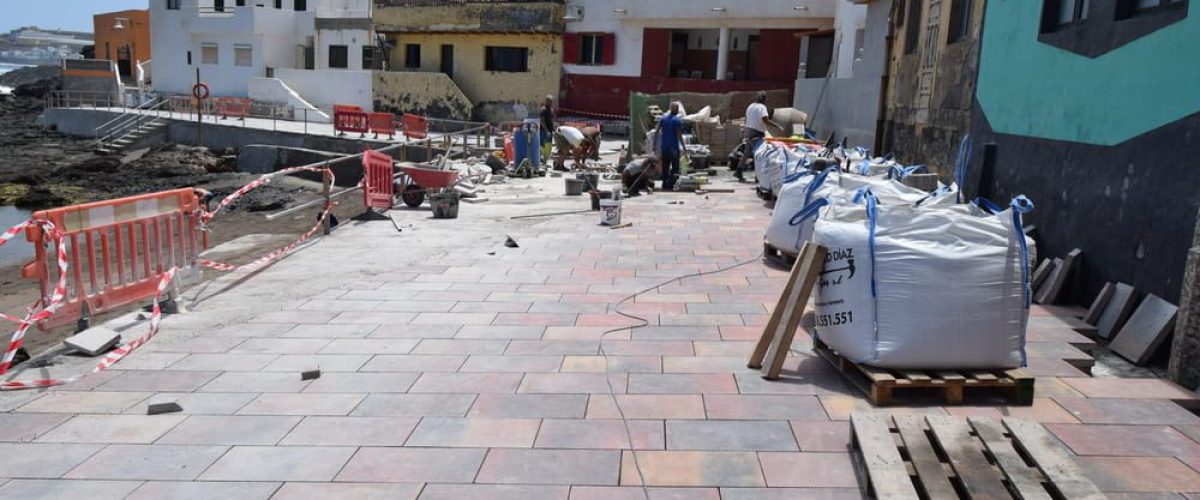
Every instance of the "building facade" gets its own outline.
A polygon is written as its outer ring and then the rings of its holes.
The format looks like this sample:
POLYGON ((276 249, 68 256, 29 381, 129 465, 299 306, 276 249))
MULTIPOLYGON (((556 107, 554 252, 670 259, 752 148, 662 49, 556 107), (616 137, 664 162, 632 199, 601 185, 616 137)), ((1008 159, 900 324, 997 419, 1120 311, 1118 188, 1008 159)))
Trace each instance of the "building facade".
POLYGON ((562 65, 563 2, 553 0, 469 0, 450 2, 435 0, 376 0, 374 17, 376 30, 385 38, 390 53, 386 63, 387 75, 377 76, 377 101, 383 107, 402 112, 413 112, 448 118, 472 118, 493 122, 518 120, 535 115, 543 96, 557 94, 562 65), (469 114, 462 109, 464 98, 470 108, 469 114))
MULTIPOLYGON (((629 92, 651 93, 684 92, 715 93, 762 90, 793 90, 799 71, 807 33, 834 30, 835 0, 804 2, 777 0, 756 0, 752 5, 726 0, 692 0, 684 2, 647 2, 635 0, 568 0, 561 104, 566 113, 601 116, 627 114, 629 92)), ((826 56, 813 58, 806 70, 815 75, 827 69, 832 46, 812 50, 813 55, 824 52, 826 56)))
POLYGON ((149 10, 128 10, 124 11, 99 14, 94 16, 95 59, 115 61, 120 74, 124 79, 136 78, 138 65, 152 60, 150 16, 149 10))

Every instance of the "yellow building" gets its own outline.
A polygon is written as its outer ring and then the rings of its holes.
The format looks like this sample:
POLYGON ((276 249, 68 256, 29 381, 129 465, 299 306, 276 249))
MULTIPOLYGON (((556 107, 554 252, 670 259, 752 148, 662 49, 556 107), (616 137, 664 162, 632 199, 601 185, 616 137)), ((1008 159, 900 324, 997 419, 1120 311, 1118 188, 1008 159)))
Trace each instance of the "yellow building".
POLYGON ((390 47, 386 74, 381 76, 388 84, 375 83, 376 105, 399 112, 417 112, 434 116, 450 114, 457 92, 470 102, 472 119, 494 122, 516 120, 536 116, 541 99, 548 94, 557 96, 561 77, 564 6, 561 1, 530 2, 526 1, 471 1, 442 4, 425 0, 377 0, 373 16, 377 32, 385 37, 390 47), (418 76, 411 73, 438 73, 446 75, 443 86, 430 85, 428 75, 418 76))

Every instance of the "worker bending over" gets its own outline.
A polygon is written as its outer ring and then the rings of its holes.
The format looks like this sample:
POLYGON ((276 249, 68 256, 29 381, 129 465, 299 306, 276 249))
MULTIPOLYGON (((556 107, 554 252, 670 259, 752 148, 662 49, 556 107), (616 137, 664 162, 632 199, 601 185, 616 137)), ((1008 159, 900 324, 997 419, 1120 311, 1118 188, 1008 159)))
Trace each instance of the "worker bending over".
POLYGON ((621 172, 621 181, 627 195, 631 197, 637 196, 643 191, 649 194, 653 194, 653 187, 655 178, 659 176, 659 165, 656 157, 641 157, 633 160, 628 163, 621 172))
POLYGON ((555 170, 568 170, 565 165, 566 157, 569 151, 574 161, 574 166, 578 168, 583 167, 586 163, 586 159, 598 160, 601 141, 601 132, 599 128, 590 126, 581 128, 566 126, 557 127, 554 135, 557 152, 554 165, 555 170))

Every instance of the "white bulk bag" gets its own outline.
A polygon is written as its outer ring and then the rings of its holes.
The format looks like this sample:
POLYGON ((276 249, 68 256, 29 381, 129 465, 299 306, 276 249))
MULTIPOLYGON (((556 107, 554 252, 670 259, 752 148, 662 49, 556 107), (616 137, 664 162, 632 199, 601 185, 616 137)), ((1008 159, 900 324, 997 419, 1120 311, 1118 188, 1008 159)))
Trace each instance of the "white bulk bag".
POLYGON ((786 145, 764 141, 754 150, 755 168, 759 189, 777 195, 782 186, 784 179, 791 175, 800 171, 804 162, 804 156, 786 145))
POLYGON ((914 204, 928 197, 929 193, 913 188, 893 179, 889 179, 880 177, 866 176, 848 173, 843 173, 838 178, 839 185, 845 190, 853 191, 866 187, 882 202, 888 205, 914 204))
POLYGON ((1030 298, 1028 257, 1034 244, 1023 235, 1019 214, 1032 208, 1027 199, 1019 196, 1008 210, 996 215, 979 215, 978 209, 967 205, 925 208, 881 205, 869 198, 866 206, 831 205, 824 209, 815 225, 813 240, 829 250, 818 284, 816 303, 816 328, 820 339, 848 360, 891 369, 992 369, 1021 367, 1025 360, 1024 345, 1030 298))
POLYGON ((834 181, 827 179, 831 175, 838 175, 834 170, 828 170, 821 173, 809 171, 798 172, 786 179, 778 193, 771 219, 768 224, 764 238, 767 243, 776 248, 797 255, 803 243, 811 239, 812 231, 819 209, 829 203, 831 199, 839 199, 847 195, 834 181))

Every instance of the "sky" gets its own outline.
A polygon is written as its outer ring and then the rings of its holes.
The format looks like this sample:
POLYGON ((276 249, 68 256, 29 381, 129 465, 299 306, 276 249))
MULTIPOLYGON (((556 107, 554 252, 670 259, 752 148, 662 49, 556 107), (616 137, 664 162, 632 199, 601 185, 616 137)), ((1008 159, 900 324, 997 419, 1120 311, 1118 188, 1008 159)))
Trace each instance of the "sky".
POLYGON ((93 14, 124 10, 148 8, 148 0, 0 0, 0 6, 5 7, 5 12, 0 17, 0 32, 5 33, 17 27, 34 25, 47 29, 61 29, 73 31, 93 31, 93 14))

